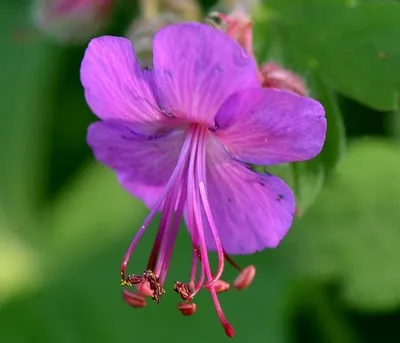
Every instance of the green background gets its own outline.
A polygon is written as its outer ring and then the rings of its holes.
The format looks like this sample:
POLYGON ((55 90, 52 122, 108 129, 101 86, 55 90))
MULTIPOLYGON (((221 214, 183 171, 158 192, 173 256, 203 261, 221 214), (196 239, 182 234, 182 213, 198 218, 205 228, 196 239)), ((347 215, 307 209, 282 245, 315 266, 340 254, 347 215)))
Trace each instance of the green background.
MULTIPOLYGON (((257 275, 251 287, 243 292, 230 291, 220 296, 224 311, 236 330, 236 341, 352 343, 359 342, 399 342, 400 298, 400 122, 398 108, 398 93, 400 82, 400 4, 392 1, 300 0, 270 0, 259 7, 255 14, 255 48, 259 61, 275 60, 299 73, 307 80, 311 93, 325 105, 328 121, 328 138, 323 153, 311 162, 275 168, 294 188, 305 214, 299 218, 279 248, 250 256, 241 256, 236 259, 243 265, 256 264, 257 275)), ((150 303, 145 309, 135 310, 122 303, 119 284, 119 268, 121 257, 147 211, 141 202, 128 196, 118 185, 112 172, 95 162, 85 141, 86 128, 95 118, 86 106, 79 78, 79 68, 85 44, 57 44, 35 29, 31 23, 30 1, 5 0, 0 3, 1 67, 0 164, 0 342, 194 342, 218 342, 227 340, 214 312, 209 295, 204 292, 196 298, 198 310, 195 316, 185 318, 176 310, 177 296, 172 290, 173 280, 188 277, 191 254, 186 230, 182 227, 174 255, 168 281, 171 286, 160 305, 150 303)), ((137 11, 137 4, 128 0, 117 2, 111 25, 103 32, 121 35, 137 11)), ((143 270, 156 228, 155 222, 133 256, 133 270, 143 270)), ((224 279, 231 280, 237 275, 228 267, 224 279)), ((212 1, 202 2, 204 9, 215 5, 212 1)))

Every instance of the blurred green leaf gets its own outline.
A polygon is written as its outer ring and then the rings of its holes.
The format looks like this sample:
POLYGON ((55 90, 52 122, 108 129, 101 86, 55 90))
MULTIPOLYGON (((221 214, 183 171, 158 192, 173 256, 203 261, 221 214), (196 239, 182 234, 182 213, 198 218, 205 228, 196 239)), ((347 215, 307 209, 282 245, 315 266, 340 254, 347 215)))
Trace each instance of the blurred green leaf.
MULTIPOLYGON (((397 40, 400 35, 400 3, 389 1, 369 2, 353 7, 346 6, 337 1, 322 2, 314 1, 307 5, 300 1, 302 5, 278 6, 277 2, 267 3, 264 11, 267 21, 259 24, 258 30, 269 33, 269 39, 279 41, 287 67, 291 67, 299 71, 312 70, 319 73, 330 85, 340 92, 369 106, 379 110, 392 110, 398 107, 398 92, 400 88, 400 69, 398 61, 400 60, 400 47, 397 40)), ((267 44, 266 49, 272 49, 267 44)))
POLYGON ((322 103, 325 109, 327 124, 327 134, 323 149, 319 156, 317 158, 321 163, 327 175, 337 166, 344 154, 346 149, 346 135, 341 112, 338 103, 336 95, 317 74, 311 81, 311 88, 315 94, 314 96, 322 103))
POLYGON ((366 309, 383 310, 394 308, 400 304, 400 275, 397 270, 400 257, 398 246, 400 240, 399 219, 400 189, 400 147, 389 142, 373 141, 362 141, 352 146, 347 157, 339 167, 337 179, 332 179, 333 183, 322 192, 318 204, 305 215, 292 229, 279 251, 284 255, 285 260, 290 259, 295 272, 302 278, 307 277, 335 280, 342 286, 343 293, 348 302, 354 306, 366 309))
POLYGON ((29 8, 26 2, 15 1, 13 2, 1 2, 0 7, 1 28, 0 33, 4 52, 0 56, 0 64, 7 67, 2 69, 2 86, 1 90, 2 108, 0 131, 0 152, 2 159, 2 168, 0 168, 0 205, 4 207, 4 211, 13 219, 15 229, 30 224, 43 192, 43 184, 46 177, 46 159, 49 151, 48 140, 52 111, 49 100, 49 94, 56 79, 59 62, 60 50, 30 35, 21 24, 25 24, 29 8))
MULTIPOLYGON (((9 342, 44 342, 103 342, 132 340, 144 341, 148 339, 187 343, 188 336, 194 342, 210 341, 217 342, 224 338, 224 333, 215 314, 210 297, 204 292, 197 297, 198 313, 192 318, 183 318, 176 309, 178 297, 172 290, 173 281, 188 278, 190 269, 191 246, 186 229, 182 226, 172 263, 170 275, 166 287, 168 292, 159 306, 149 302, 147 310, 134 310, 121 301, 119 282, 119 264, 132 235, 144 217, 144 207, 134 200, 119 187, 113 173, 100 166, 91 166, 84 169, 67 188, 43 223, 54 227, 53 234, 49 236, 40 250, 43 266, 41 289, 32 293, 28 291, 33 286, 25 283, 27 295, 16 297, 0 310, 0 322, 18 322, 25 330, 5 330, 0 333, 1 340, 9 342), (67 334, 57 338, 65 329, 67 334)), ((227 315, 236 329, 238 338, 255 340, 260 336, 267 336, 277 343, 283 343, 287 341, 289 287, 292 279, 283 266, 270 254, 238 258, 240 264, 254 263, 258 268, 256 280, 249 290, 239 294, 234 291, 222 295, 221 300, 227 315), (243 308, 244 312, 236 309, 243 308)), ((156 222, 149 227, 150 235, 146 235, 133 256, 132 263, 135 271, 144 269, 156 229, 156 222)), ((236 276, 227 265, 226 279, 230 280, 236 276)))
POLYGON ((120 187, 113 172, 102 166, 93 164, 82 168, 72 181, 66 185, 65 190, 61 193, 53 206, 49 208, 42 225, 52 228, 44 231, 49 233, 46 240, 47 243, 42 251, 44 256, 52 256, 51 260, 45 261, 58 268, 60 264, 73 263, 67 259, 79 259, 84 255, 88 258, 113 241, 118 240, 124 233, 124 229, 130 229, 132 234, 140 225, 145 213, 145 208, 138 200, 133 198, 120 187))

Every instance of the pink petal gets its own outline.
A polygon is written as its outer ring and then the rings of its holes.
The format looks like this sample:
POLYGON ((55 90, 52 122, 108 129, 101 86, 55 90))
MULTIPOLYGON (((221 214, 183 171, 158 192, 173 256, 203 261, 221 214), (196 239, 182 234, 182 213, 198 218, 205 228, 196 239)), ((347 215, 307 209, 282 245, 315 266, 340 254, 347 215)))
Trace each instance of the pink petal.
POLYGON ((249 163, 260 164, 274 164, 278 163, 308 160, 316 156, 322 149, 326 133, 326 122, 324 109, 321 104, 310 98, 302 97, 290 92, 280 90, 259 88, 243 90, 233 95, 223 104, 216 117, 216 122, 219 128, 215 133, 235 158, 249 163))
POLYGON ((187 121, 200 122, 210 127, 214 127, 214 118, 219 108, 227 97, 242 88, 259 86, 255 62, 245 54, 242 48, 230 38, 221 32, 206 25, 195 23, 186 23, 166 27, 155 35, 153 46, 154 64, 153 73, 154 77, 156 94, 160 105, 165 111, 187 121))
MULTIPOLYGON (((292 225, 295 208, 295 200, 291 189, 279 178, 269 174, 261 174, 251 171, 244 165, 231 159, 229 155, 215 144, 209 151, 207 161, 207 192, 215 222, 224 249, 230 254, 250 254, 267 248, 276 247, 292 225)), ((206 230, 207 249, 216 250, 210 231, 206 230)))
POLYGON ((151 207, 158 198, 171 175, 176 165, 178 158, 185 136, 182 131, 176 130, 159 137, 146 137, 136 134, 132 129, 132 124, 120 121, 105 121, 92 123, 88 130, 87 140, 94 153, 96 159, 116 171, 118 179, 124 188, 134 196, 143 200, 147 206, 151 207))
POLYGON ((147 71, 142 71, 136 59, 131 42, 127 39, 118 37, 104 36, 92 40, 86 50, 81 67, 81 81, 85 91, 86 100, 90 108, 102 120, 123 120, 135 124, 135 131, 140 132, 150 133, 157 129, 157 123, 166 119, 158 107, 149 85, 151 78, 151 73, 147 71))

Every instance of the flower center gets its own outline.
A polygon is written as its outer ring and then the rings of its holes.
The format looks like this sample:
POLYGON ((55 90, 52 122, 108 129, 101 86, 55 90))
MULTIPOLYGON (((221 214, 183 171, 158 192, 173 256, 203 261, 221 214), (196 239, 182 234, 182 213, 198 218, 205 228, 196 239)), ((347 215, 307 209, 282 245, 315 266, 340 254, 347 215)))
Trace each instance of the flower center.
POLYGON ((233 285, 238 289, 244 288, 251 283, 256 270, 251 266, 243 270, 225 253, 216 227, 208 197, 207 188, 206 157, 206 148, 210 133, 207 127, 198 124, 190 124, 187 129, 187 134, 176 166, 164 190, 132 241, 124 257, 121 268, 121 286, 139 285, 138 295, 123 291, 124 299, 134 307, 143 307, 146 301, 139 296, 151 296, 157 304, 165 292, 164 285, 180 223, 185 208, 188 229, 192 244, 193 253, 190 277, 187 283, 176 281, 173 288, 180 296, 184 303, 178 304, 178 309, 185 315, 193 315, 197 306, 192 302, 195 295, 202 289, 207 289, 210 293, 219 318, 228 336, 232 337, 234 333, 232 326, 228 323, 218 300, 217 293, 228 290, 230 285, 221 278, 226 260, 241 272, 233 285), (161 218, 159 226, 145 272, 141 275, 125 274, 126 268, 131 255, 143 234, 157 212, 161 212, 161 218), (206 230, 210 232, 218 255, 218 267, 215 273, 212 272, 208 255, 205 234, 206 230), (200 265, 199 277, 197 279, 197 269, 200 265))

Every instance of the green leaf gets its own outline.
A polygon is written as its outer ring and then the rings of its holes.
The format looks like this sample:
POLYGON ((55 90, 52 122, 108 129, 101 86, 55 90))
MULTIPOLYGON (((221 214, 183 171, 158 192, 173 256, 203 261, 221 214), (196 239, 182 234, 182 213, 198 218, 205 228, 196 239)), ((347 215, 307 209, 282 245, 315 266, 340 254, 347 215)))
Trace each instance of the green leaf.
MULTIPOLYGON (((175 342, 186 341, 189 336, 192 342, 201 342, 212 337, 224 337, 224 333, 215 314, 210 297, 204 291, 196 299, 198 310, 194 318, 182 318, 176 308, 178 297, 172 290, 173 280, 184 280, 189 276, 191 257, 191 244, 187 236, 186 228, 181 228, 167 283, 167 293, 160 305, 149 303, 146 310, 134 310, 121 301, 119 282, 119 265, 130 239, 145 216, 144 207, 121 189, 111 171, 96 165, 84 169, 67 188, 42 224, 46 227, 54 227, 53 232, 37 250, 42 268, 39 286, 24 282, 22 291, 0 309, 0 322, 5 323, 17 323, 26 330, 1 330, 0 339, 9 342, 19 341, 62 342, 95 342, 128 341, 134 334, 135 340, 144 341, 151 335, 152 339, 175 342)), ((287 307, 291 277, 271 253, 257 256, 238 258, 238 263, 244 265, 252 263, 260 267, 253 285, 247 292, 232 291, 222 295, 221 299, 227 316, 236 329, 238 338, 245 337, 255 340, 259 337, 267 336, 277 343, 286 343, 289 330, 287 326, 287 307), (248 310, 250 315, 242 315, 248 310)), ((156 229, 157 223, 153 223, 134 253, 130 267, 135 272, 144 270, 156 229)), ((230 281, 237 275, 228 264, 225 278, 230 281)))
POLYGON ((386 1, 365 3, 352 7, 332 2, 319 4, 313 1, 311 5, 297 1, 295 6, 279 6, 273 7, 275 3, 267 4, 265 10, 269 15, 268 25, 259 24, 259 30, 270 33, 269 39, 279 41, 287 67, 292 67, 296 70, 304 71, 311 70, 316 72, 335 89, 347 96, 378 110, 392 110, 398 107, 398 92, 400 88, 400 71, 399 67, 400 51, 398 40, 400 33, 400 3, 386 1))
POLYGON ((43 257, 52 256, 51 260, 45 260, 45 264, 49 267, 71 262, 66 260, 71 259, 71 248, 74 252, 72 259, 79 259, 82 255, 89 256, 99 250, 104 246, 120 238, 129 229, 131 234, 137 230, 145 216, 144 207, 138 200, 133 198, 120 187, 113 172, 100 165, 91 165, 84 167, 60 195, 54 205, 49 208, 42 225, 48 233, 46 243, 43 249, 43 257))
POLYGON ((317 74, 316 74, 311 83, 311 89, 315 92, 315 97, 323 104, 326 113, 327 127, 327 134, 322 153, 316 158, 321 161, 326 173, 329 174, 337 166, 344 154, 346 149, 346 137, 344 125, 341 112, 337 100, 336 95, 317 74))
POLYGON ((279 250, 284 256, 285 261, 290 260, 294 271, 302 278, 308 277, 335 281, 341 285, 344 297, 353 306, 366 309, 383 310, 394 308, 400 304, 400 275, 398 271, 400 231, 398 222, 400 197, 400 147, 389 142, 371 141, 362 141, 350 147, 349 154, 338 169, 338 177, 332 180, 332 184, 323 191, 316 206, 312 209, 294 226, 279 250))
POLYGON ((29 7, 23 2, 15 1, 13 2, 2 2, 0 6, 0 24, 3 28, 0 32, 3 50, 7 52, 0 55, 0 64, 7 67, 2 69, 2 110, 0 130, 0 153, 4 167, 0 168, 0 204, 19 228, 30 224, 42 195, 47 155, 49 151, 48 141, 51 111, 48 100, 50 91, 57 77, 57 70, 61 50, 28 35, 19 37, 17 35, 21 23, 25 22, 29 7))

